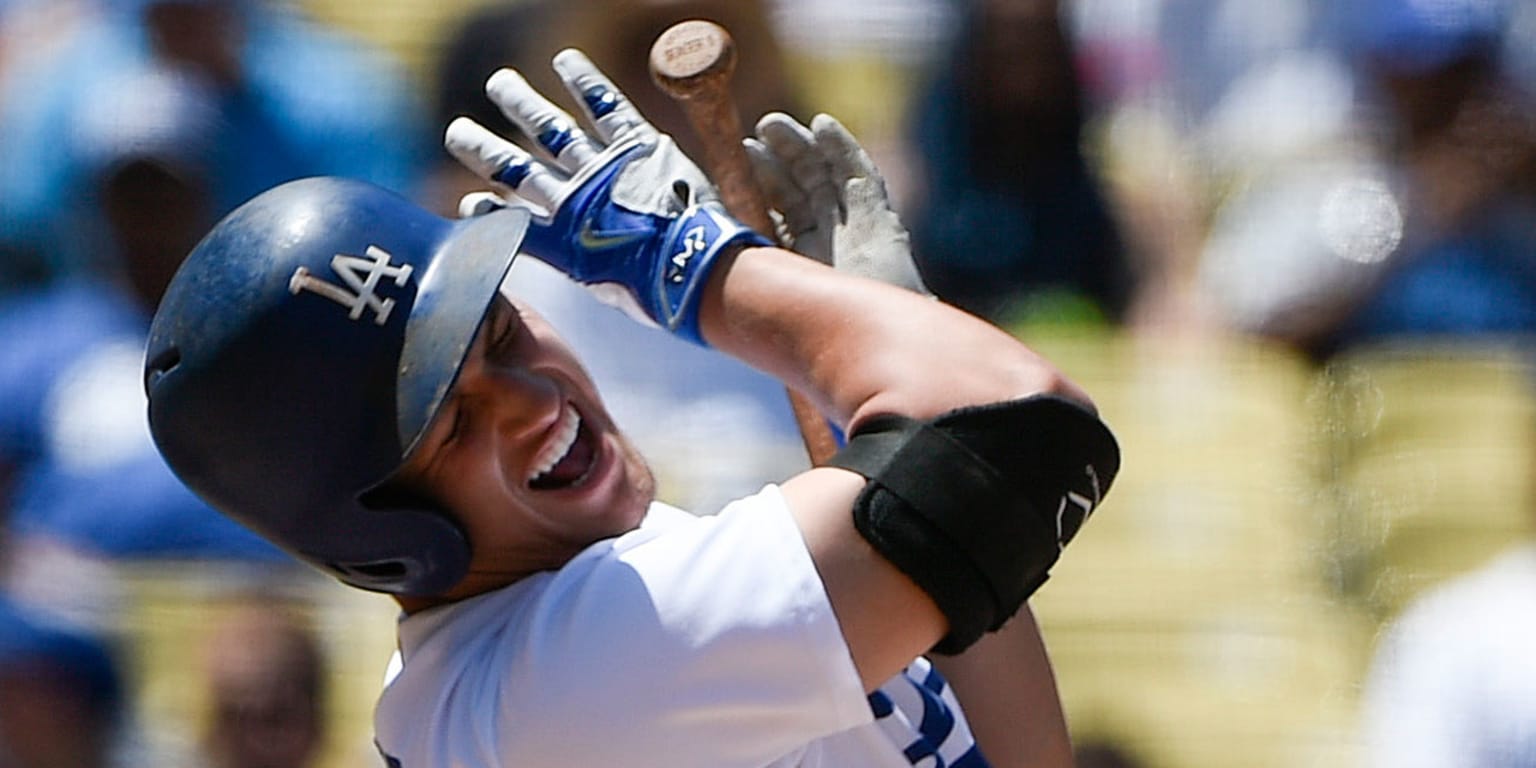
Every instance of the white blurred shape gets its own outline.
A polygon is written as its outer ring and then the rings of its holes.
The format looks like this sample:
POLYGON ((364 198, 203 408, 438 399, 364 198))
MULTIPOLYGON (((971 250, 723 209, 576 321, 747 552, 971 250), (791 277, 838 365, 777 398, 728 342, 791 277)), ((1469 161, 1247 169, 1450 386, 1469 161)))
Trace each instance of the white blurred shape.
POLYGON ((67 370, 49 394, 44 421, 48 446, 59 465, 67 470, 84 472, 109 466, 154 450, 147 423, 147 403, 140 383, 143 355, 142 346, 127 339, 119 339, 92 348, 67 370))
POLYGON ((1335 57, 1323 53, 1299 51, 1282 57, 1239 78, 1213 111, 1204 131, 1210 154, 1218 168, 1229 171, 1281 161, 1314 152, 1317 147, 1335 144, 1345 139, 1350 130, 1355 100, 1353 81, 1345 67, 1335 57))
POLYGON ((1402 212, 1395 198, 1386 185, 1378 179, 1356 178, 1340 182, 1323 198, 1319 213, 1319 225, 1324 242, 1335 255, 1347 261, 1368 264, 1384 261, 1402 241, 1404 220, 1402 212))
POLYGON ((1218 215, 1201 261, 1201 284, 1235 327, 1243 330, 1286 337, 1305 337, 1330 324, 1357 301, 1401 238, 1402 220, 1396 202, 1379 169, 1367 164, 1300 164, 1258 182, 1224 206, 1218 215))

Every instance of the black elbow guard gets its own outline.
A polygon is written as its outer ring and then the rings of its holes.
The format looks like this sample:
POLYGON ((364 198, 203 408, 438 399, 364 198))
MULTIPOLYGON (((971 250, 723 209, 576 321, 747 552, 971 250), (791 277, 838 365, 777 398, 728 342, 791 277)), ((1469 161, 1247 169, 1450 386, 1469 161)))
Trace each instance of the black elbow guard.
POLYGON ((927 593, 949 620, 949 632, 932 650, 945 654, 959 653, 985 633, 1000 628, 1044 581, 1061 551, 1100 502, 1119 469, 1119 450, 1112 433, 1092 412, 1073 402, 1050 395, 956 410, 925 423, 899 416, 877 417, 861 427, 829 464, 859 473, 869 481, 852 508, 857 530, 885 557, 927 593))

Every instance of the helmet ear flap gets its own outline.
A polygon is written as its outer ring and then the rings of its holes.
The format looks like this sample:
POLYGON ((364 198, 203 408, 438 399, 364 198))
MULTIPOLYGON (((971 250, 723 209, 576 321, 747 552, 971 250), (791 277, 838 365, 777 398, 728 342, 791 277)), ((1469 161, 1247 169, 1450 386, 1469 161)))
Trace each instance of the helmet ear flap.
POLYGON ((434 510, 422 509, 369 510, 368 514, 388 516, 387 531, 375 530, 371 541, 358 552, 338 552, 333 549, 323 555, 311 554, 307 557, 347 584, 366 590, 405 595, 430 596, 445 593, 458 584, 468 571, 471 550, 467 539, 457 525, 434 510))
POLYGON ((366 589, 371 588, 377 589, 381 585, 399 583, 411 577, 412 563, 401 557, 377 561, 348 563, 338 562, 326 562, 325 566, 344 582, 366 589))
POLYGON ((387 519, 387 530, 373 533, 370 551, 351 558, 333 556, 320 560, 321 564, 343 582, 366 590, 421 596, 441 594, 456 586, 468 571, 471 549, 466 534, 440 505, 397 485, 386 483, 358 497, 356 514, 349 517, 381 516, 387 519), (380 534, 400 546, 378 547, 380 534), (378 551, 397 553, 386 557, 369 556, 378 551))

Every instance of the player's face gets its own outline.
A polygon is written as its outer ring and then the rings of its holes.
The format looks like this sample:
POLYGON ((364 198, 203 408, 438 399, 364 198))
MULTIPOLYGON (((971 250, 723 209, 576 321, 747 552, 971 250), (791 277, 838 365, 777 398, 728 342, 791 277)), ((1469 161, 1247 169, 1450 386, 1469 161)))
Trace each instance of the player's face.
POLYGON ((446 506, 465 529, 472 547, 471 574, 450 596, 462 596, 503 585, 536 571, 559 567, 586 545, 637 527, 654 493, 654 478, 637 450, 617 429, 598 396, 596 387, 573 353, 543 318, 498 296, 483 323, 454 387, 400 476, 406 486, 446 506))

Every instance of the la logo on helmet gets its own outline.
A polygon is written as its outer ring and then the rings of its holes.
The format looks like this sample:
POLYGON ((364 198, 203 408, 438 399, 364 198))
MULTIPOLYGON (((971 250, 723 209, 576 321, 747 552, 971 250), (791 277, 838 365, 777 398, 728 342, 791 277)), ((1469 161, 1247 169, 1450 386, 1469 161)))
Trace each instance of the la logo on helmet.
POLYGON ((373 320, 376 325, 384 325, 396 302, 393 298, 381 297, 375 291, 381 279, 391 278, 396 286, 404 286, 412 271, 410 264, 390 264, 390 253, 378 247, 369 245, 363 257, 336 253, 330 261, 332 269, 345 285, 336 285, 311 274, 305 266, 298 267, 290 279, 289 290, 293 295, 308 290, 330 299, 349 309, 348 319, 359 320, 365 310, 374 310, 373 320))

